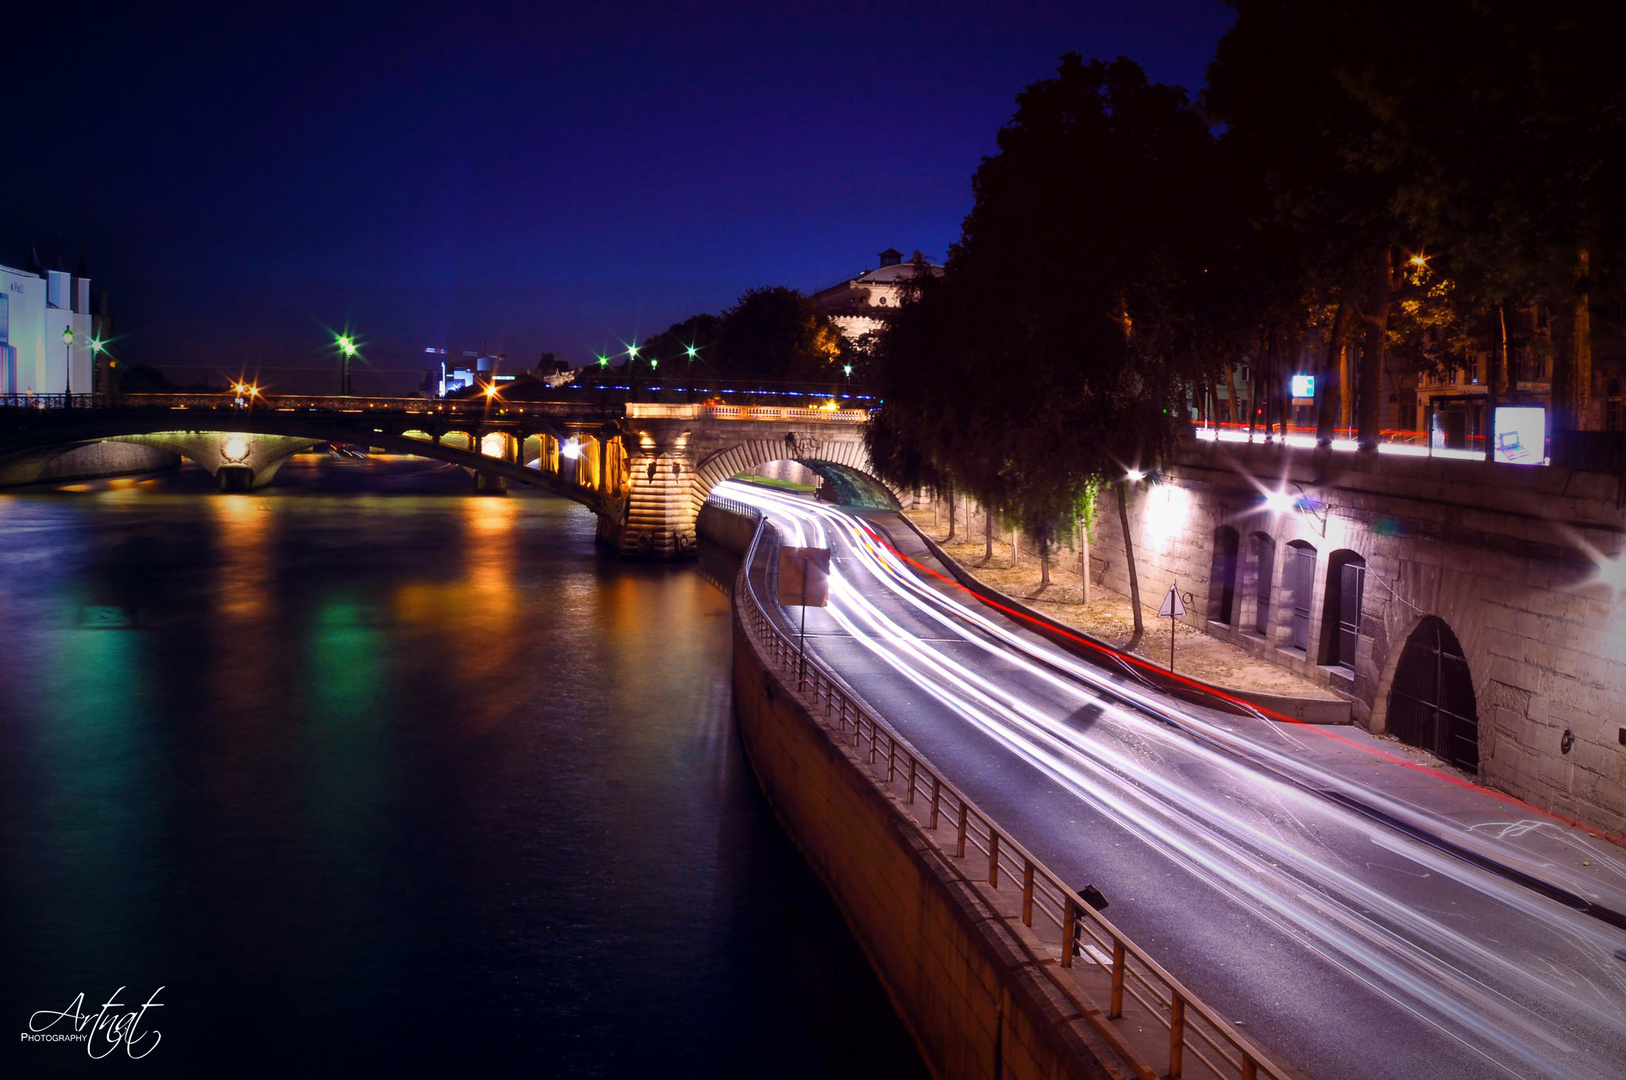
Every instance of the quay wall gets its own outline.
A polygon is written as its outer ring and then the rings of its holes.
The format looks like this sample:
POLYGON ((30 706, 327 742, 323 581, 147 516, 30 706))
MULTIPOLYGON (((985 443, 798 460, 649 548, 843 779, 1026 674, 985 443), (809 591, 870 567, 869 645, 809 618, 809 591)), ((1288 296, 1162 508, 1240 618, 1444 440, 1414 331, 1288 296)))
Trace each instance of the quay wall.
POLYGON ((739 731, 755 775, 788 831, 832 893, 935 1076, 983 1080, 1129 1077, 1134 1074, 1046 976, 1041 962, 960 871, 817 723, 761 656, 742 622, 736 589, 734 625, 733 679, 739 731))

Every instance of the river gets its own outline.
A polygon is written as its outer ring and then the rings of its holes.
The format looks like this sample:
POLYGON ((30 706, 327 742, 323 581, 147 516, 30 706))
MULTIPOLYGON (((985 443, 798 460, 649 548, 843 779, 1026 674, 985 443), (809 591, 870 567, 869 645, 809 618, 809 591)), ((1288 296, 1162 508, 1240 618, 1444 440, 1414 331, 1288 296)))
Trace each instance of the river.
POLYGON ((133 1065, 90 1061, 85 1042, 21 1042, 30 1022, 65 1034, 124 987, 109 1015, 140 1013, 128 1036, 88 1047, 142 1060, 151 1075, 411 1074, 616 1076, 925 1076, 912 1045, 828 895, 785 836, 744 761, 731 718, 726 563, 675 567, 626 564, 594 548, 592 514, 545 493, 478 498, 461 470, 408 459, 304 457, 292 459, 269 490, 221 497, 201 470, 0 496, 0 999, 5 1007, 3 1075, 78 1074, 133 1065))

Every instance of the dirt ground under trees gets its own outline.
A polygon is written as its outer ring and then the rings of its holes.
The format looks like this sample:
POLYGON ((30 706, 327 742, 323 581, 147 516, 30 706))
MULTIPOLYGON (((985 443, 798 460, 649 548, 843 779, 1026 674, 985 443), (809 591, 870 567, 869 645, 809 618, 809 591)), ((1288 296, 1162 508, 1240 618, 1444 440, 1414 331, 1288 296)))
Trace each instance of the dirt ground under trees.
MULTIPOLYGON (((905 511, 910 520, 979 581, 1030 606, 1058 622, 1078 629, 1122 650, 1132 637, 1133 621, 1129 598, 1096 585, 1088 607, 1081 606, 1079 577, 1052 564, 1050 586, 1041 588, 1041 569, 1037 556, 1024 551, 1013 567, 1009 542, 995 538, 992 559, 984 564, 985 541, 980 537, 957 536, 954 544, 942 545, 947 524, 935 522, 932 510, 905 511)), ((1259 658, 1241 648, 1204 633, 1190 616, 1176 621, 1174 657, 1175 672, 1229 689, 1307 698, 1334 699, 1336 695, 1294 673, 1259 658)), ((1170 619, 1155 616, 1163 593, 1142 595, 1146 633, 1133 654, 1164 667, 1169 665, 1170 619)))

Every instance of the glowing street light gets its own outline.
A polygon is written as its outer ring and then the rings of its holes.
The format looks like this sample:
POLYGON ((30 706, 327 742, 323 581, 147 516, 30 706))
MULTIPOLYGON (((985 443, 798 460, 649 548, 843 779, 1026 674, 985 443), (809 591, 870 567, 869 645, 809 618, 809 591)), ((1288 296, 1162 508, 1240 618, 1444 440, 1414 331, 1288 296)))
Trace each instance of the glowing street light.
POLYGON ((93 355, 92 366, 92 381, 91 390, 95 393, 98 382, 96 375, 102 355, 106 350, 106 346, 99 336, 95 336, 90 340, 89 345, 93 355))
POLYGON ((1125 478, 1131 482, 1138 482, 1146 478, 1146 473, 1138 468, 1131 468, 1126 471, 1125 478))
POLYGON ((853 364, 844 364, 842 369, 845 377, 849 379, 851 378, 853 370, 853 364))
POLYGON ((565 442, 561 448, 561 453, 565 458, 574 460, 580 457, 581 451, 580 443, 576 437, 572 437, 565 442))
POLYGON ((1263 502, 1265 509, 1273 513, 1284 513, 1298 506, 1298 498, 1283 490, 1279 489, 1265 493, 1263 502))
POLYGON ((65 379, 64 408, 71 408, 72 404, 71 375, 71 348, 74 337, 74 333, 70 325, 66 325, 61 336, 65 346, 65 379))
POLYGON ((697 346, 692 343, 686 347, 685 351, 687 359, 691 362, 697 358, 698 352, 697 346))
POLYGON ((336 335, 336 344, 343 357, 341 383, 341 396, 351 396, 351 359, 359 353, 355 340, 349 333, 336 335))

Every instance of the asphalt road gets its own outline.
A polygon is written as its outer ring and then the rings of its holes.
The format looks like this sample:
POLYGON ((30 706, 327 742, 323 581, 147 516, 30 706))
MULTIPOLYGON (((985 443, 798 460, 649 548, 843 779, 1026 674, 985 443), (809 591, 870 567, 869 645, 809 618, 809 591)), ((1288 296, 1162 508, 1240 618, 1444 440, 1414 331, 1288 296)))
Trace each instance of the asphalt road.
POLYGON ((718 493, 763 507, 789 542, 832 548, 830 606, 807 610, 808 649, 1016 839, 1078 888, 1090 882, 1106 893, 1110 919, 1212 1007, 1239 1024, 1283 1063, 1316 1078, 1626 1077, 1626 931, 1609 921, 1626 887, 1626 861, 1606 842, 1591 853, 1613 876, 1583 896, 1518 838, 1551 825, 1482 796, 1506 820, 1499 831, 1428 808, 1453 804, 1421 788, 1450 781, 1427 770, 1360 772, 1330 764, 1273 722, 1225 715, 1170 699, 1094 668, 903 564, 889 547, 924 554, 896 518, 884 533, 851 513, 732 483, 718 493), (1604 917, 1575 906, 1590 900, 1604 917))

